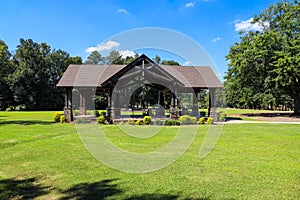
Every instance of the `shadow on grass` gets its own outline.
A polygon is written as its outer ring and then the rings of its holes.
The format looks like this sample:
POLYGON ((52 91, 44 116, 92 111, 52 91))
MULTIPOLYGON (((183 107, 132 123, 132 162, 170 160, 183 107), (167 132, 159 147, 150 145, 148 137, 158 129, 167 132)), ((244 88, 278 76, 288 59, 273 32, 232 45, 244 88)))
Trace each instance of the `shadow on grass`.
POLYGON ((127 200, 174 200, 179 198, 180 197, 176 195, 160 194, 143 194, 141 195, 133 196, 131 197, 125 199, 127 200))
POLYGON ((56 123, 54 122, 49 121, 35 120, 19 120, 5 121, 1 121, 0 119, 0 126, 3 125, 50 125, 56 123))
POLYGON ((20 179, 22 180, 16 179, 8 179, 0 180, 0 199, 33 199, 46 194, 48 193, 47 188, 49 187, 44 187, 37 183, 37 178, 30 178, 28 179, 20 179))
POLYGON ((89 199, 93 200, 94 199, 101 200, 114 195, 119 194, 123 191, 117 188, 117 184, 112 184, 113 181, 116 181, 114 180, 101 180, 103 181, 92 183, 81 183, 74 186, 69 189, 63 191, 59 191, 64 195, 61 199, 62 200, 74 199, 81 200, 89 199))

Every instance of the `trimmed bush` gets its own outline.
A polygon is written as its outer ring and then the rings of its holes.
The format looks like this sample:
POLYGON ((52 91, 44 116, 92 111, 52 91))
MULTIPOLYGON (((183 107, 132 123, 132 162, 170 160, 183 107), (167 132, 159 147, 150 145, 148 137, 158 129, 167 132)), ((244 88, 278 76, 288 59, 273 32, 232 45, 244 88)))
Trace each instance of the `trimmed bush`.
POLYGON ((210 117, 210 118, 207 119, 207 124, 213 124, 214 123, 214 119, 210 117))
POLYGON ((143 120, 137 120, 135 123, 135 125, 143 125, 143 120))
POLYGON ((196 123, 196 117, 192 117, 188 115, 183 115, 182 117, 181 115, 179 119, 180 123, 189 124, 196 123))
POLYGON ((61 115, 60 118, 60 123, 65 123, 66 121, 66 119, 64 115, 61 115))
POLYGON ((216 115, 218 115, 218 121, 226 121, 227 115, 225 113, 221 112, 220 112, 216 115))
POLYGON ((53 114, 53 118, 54 122, 60 122, 60 117, 65 114, 62 112, 56 112, 53 114))
POLYGON ((199 117, 199 124, 201 125, 205 124, 205 118, 201 117, 200 119, 199 117))
POLYGON ((145 125, 149 125, 151 122, 151 116, 145 116, 143 119, 143 121, 145 125))
POLYGON ((97 118, 98 116, 99 118, 100 114, 98 110, 96 110, 95 109, 94 114, 97 118))
POLYGON ((166 126, 180 126, 180 122, 176 120, 166 120, 165 123, 166 126))
POLYGON ((101 124, 105 124, 105 117, 103 116, 99 116, 97 120, 98 123, 101 124))
POLYGON ((134 119, 129 119, 127 122, 128 125, 134 125, 135 123, 134 119))
POLYGON ((100 116, 106 116, 106 111, 102 110, 100 112, 100 116))
POLYGON ((79 116, 80 113, 79 110, 73 110, 73 115, 75 116, 79 116))

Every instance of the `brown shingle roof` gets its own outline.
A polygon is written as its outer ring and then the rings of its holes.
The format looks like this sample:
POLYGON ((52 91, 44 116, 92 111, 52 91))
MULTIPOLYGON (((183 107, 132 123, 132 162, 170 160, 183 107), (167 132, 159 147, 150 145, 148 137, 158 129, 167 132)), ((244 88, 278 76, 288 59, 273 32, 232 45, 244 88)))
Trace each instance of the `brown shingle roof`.
POLYGON ((202 88, 222 88, 223 86, 222 84, 217 77, 210 67, 204 66, 168 66, 162 65, 161 67, 166 70, 166 71, 185 85, 185 87, 202 88))
MULTIPOLYGON (((57 85, 57 86, 62 87, 94 87, 99 86, 110 78, 122 69, 126 67, 126 65, 70 65, 65 72, 57 85)), ((172 76, 182 83, 185 87, 202 88, 219 88, 223 87, 222 83, 218 79, 210 67, 203 67, 181 66, 159 66, 161 67, 172 76)))
POLYGON ((59 87, 90 87, 101 86, 99 85, 108 79, 116 73, 125 67, 127 65, 70 65, 64 73, 57 85, 59 87))

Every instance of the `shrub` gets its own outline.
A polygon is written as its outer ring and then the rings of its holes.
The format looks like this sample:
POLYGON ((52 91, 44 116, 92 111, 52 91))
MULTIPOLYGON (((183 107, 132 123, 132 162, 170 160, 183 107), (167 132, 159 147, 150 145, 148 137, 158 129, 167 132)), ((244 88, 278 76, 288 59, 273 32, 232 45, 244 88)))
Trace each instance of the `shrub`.
POLYGON ((213 124, 214 123, 214 119, 210 117, 210 118, 207 119, 207 124, 213 124))
POLYGON ((143 120, 137 120, 135 123, 135 125, 143 125, 143 120))
POLYGON ((106 111, 102 110, 100 112, 100 116, 106 116, 106 111))
POLYGON ((196 117, 192 117, 187 115, 182 115, 184 116, 180 116, 179 120, 181 124, 182 123, 189 124, 196 123, 196 117))
POLYGON ((129 119, 127 122, 128 125, 134 125, 135 124, 134 119, 129 119))
POLYGON ((180 126, 180 122, 176 120, 166 120, 165 123, 166 126, 180 126))
POLYGON ((8 106, 10 107, 6 108, 6 111, 14 111, 15 109, 15 107, 13 106, 8 106))
POLYGON ((101 124, 105 124, 105 117, 103 116, 99 116, 97 120, 98 123, 101 124))
POLYGON ((60 118, 63 114, 64 116, 63 112, 56 112, 53 114, 53 118, 54 122, 60 122, 60 118))
POLYGON ((61 115, 60 118, 60 123, 65 123, 66 121, 66 119, 64 115, 61 115))
POLYGON ((151 122, 151 116, 145 116, 143 119, 143 121, 145 125, 149 125, 151 122))
POLYGON ((218 121, 226 121, 227 115, 225 113, 221 112, 220 111, 217 115, 218 117, 218 121))
POLYGON ((205 118, 201 117, 200 119, 199 117, 199 123, 200 125, 205 124, 205 118))
POLYGON ((79 116, 80 113, 79 110, 73 110, 73 115, 75 116, 79 116))
POLYGON ((94 114, 97 118, 98 116, 99 118, 100 114, 98 110, 96 110, 95 109, 94 114))

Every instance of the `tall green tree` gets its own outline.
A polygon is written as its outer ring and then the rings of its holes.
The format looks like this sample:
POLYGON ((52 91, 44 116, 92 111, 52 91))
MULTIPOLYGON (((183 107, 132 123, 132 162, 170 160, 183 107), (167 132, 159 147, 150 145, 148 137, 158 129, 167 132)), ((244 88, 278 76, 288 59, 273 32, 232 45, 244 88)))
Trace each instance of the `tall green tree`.
POLYGON ((228 105, 240 107, 252 107, 252 108, 275 104, 282 104, 285 102, 280 102, 280 97, 286 95, 294 100, 294 114, 300 115, 300 39, 299 34, 300 24, 300 3, 296 0, 292 2, 285 1, 270 5, 268 9, 262 11, 262 13, 254 17, 253 23, 261 24, 262 31, 255 31, 241 32, 241 41, 234 44, 230 49, 230 51, 226 58, 229 62, 229 68, 225 78, 225 85, 227 96, 228 105))
POLYGON ((51 47, 45 43, 37 43, 30 39, 26 40, 20 38, 20 43, 17 47, 16 53, 13 57, 13 62, 14 70, 10 77, 11 88, 14 92, 15 101, 18 105, 22 105, 29 110, 55 110, 63 108, 64 91, 56 87, 56 85, 69 64, 73 64, 75 61, 77 65, 82 60, 77 57, 71 58, 67 52, 60 50, 51 50, 51 47))
POLYGON ((13 97, 13 92, 11 91, 8 78, 10 74, 11 74, 13 70, 11 60, 10 61, 11 55, 9 51, 8 52, 8 47, 5 43, 4 41, 0 40, 0 110, 4 110, 5 109, 9 106, 14 104, 13 97))
POLYGON ((123 64, 123 60, 121 55, 119 51, 115 50, 114 50, 110 52, 109 56, 106 57, 107 64, 114 64, 118 65, 118 64, 122 65, 123 64))
POLYGON ((86 59, 85 64, 92 64, 96 65, 97 64, 101 64, 103 61, 103 59, 101 55, 98 51, 92 51, 87 58, 87 61, 86 59))

